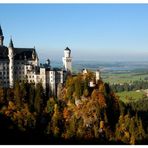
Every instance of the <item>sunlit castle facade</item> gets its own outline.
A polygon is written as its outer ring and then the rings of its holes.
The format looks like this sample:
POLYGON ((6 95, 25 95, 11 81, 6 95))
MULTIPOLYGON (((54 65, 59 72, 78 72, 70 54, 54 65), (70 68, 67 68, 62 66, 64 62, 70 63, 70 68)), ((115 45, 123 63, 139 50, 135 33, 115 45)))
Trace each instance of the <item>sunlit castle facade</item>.
POLYGON ((13 88, 16 81, 22 82, 23 81, 27 81, 28 83, 32 83, 36 85, 38 83, 42 83, 43 87, 45 90, 49 90, 50 95, 55 95, 57 94, 57 90, 58 84, 62 84, 64 83, 66 79, 67 73, 72 72, 72 68, 71 64, 72 60, 71 55, 71 50, 67 47, 64 51, 63 64, 63 68, 53 68, 50 66, 50 62, 49 58, 45 63, 46 64, 39 64, 39 59, 35 48, 16 48, 13 43, 12 39, 11 37, 9 45, 8 47, 4 46, 4 38, 2 30, 0 25, 0 87, 4 87, 9 88, 7 87, 13 88))

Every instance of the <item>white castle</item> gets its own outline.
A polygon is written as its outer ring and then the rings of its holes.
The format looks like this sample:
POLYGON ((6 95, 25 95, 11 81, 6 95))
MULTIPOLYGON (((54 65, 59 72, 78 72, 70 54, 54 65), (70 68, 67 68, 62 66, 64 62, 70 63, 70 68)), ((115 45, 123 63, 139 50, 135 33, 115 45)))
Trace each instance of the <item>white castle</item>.
POLYGON ((4 39, 3 33, 0 25, 0 87, 7 87, 13 88, 16 81, 22 82, 23 81, 27 81, 28 83, 32 83, 36 85, 36 84, 41 82, 45 90, 49 89, 50 95, 56 95, 57 93, 57 88, 58 84, 62 84, 65 82, 67 74, 72 73, 72 65, 71 50, 67 47, 64 51, 63 64, 63 68, 52 68, 50 65, 50 60, 48 59, 45 64, 39 64, 39 59, 35 48, 18 48, 14 47, 13 42, 11 37, 10 42, 8 47, 7 47, 3 45, 4 39))

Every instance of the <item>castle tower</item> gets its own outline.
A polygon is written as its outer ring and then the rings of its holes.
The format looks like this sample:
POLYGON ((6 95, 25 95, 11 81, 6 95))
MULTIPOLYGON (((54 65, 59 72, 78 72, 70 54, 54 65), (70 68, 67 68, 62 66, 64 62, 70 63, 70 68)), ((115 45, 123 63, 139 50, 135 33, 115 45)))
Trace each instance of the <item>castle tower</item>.
POLYGON ((46 63, 47 67, 50 67, 50 60, 48 59, 47 58, 46 63))
POLYGON ((3 42, 4 38, 3 33, 0 25, 0 46, 3 46, 3 42))
POLYGON ((101 79, 100 72, 100 70, 97 70, 96 73, 96 83, 101 79))
POLYGON ((10 41, 8 49, 9 65, 9 84, 10 88, 13 88, 14 84, 14 48, 13 43, 11 38, 10 41))
POLYGON ((71 50, 67 47, 64 51, 63 63, 65 70, 72 73, 72 61, 71 54, 71 50))

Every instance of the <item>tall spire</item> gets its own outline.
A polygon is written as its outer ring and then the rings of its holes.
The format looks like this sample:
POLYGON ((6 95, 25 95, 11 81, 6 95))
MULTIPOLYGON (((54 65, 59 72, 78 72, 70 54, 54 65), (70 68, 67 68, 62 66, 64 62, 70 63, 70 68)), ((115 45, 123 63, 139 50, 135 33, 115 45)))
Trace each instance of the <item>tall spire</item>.
POLYGON ((14 54, 13 43, 12 38, 11 36, 9 45, 8 50, 9 64, 9 82, 10 88, 13 88, 14 84, 14 54))
POLYGON ((32 59, 35 59, 36 57, 35 50, 35 46, 32 52, 32 59))
POLYGON ((3 32, 0 24, 0 36, 3 36, 3 32))
POLYGON ((13 45, 12 36, 10 39, 9 47, 13 47, 11 48, 15 47, 13 45))
POLYGON ((0 24, 0 46, 3 46, 4 36, 3 37, 3 32, 0 24))

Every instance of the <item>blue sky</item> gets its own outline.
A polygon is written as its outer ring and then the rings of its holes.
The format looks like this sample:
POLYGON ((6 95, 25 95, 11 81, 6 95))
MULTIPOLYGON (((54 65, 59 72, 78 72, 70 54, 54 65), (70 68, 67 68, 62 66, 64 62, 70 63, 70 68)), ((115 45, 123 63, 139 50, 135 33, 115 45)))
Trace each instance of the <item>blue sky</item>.
POLYGON ((52 60, 60 60, 63 55, 63 50, 68 46, 72 51, 72 55, 75 60, 102 60, 107 61, 111 60, 115 61, 126 60, 148 60, 148 4, 144 5, 145 4, 18 4, 0 4, 0 23, 2 27, 5 38, 5 45, 8 45, 11 34, 14 42, 14 46, 19 47, 36 47, 38 53, 41 60, 45 59, 49 57, 52 60))

